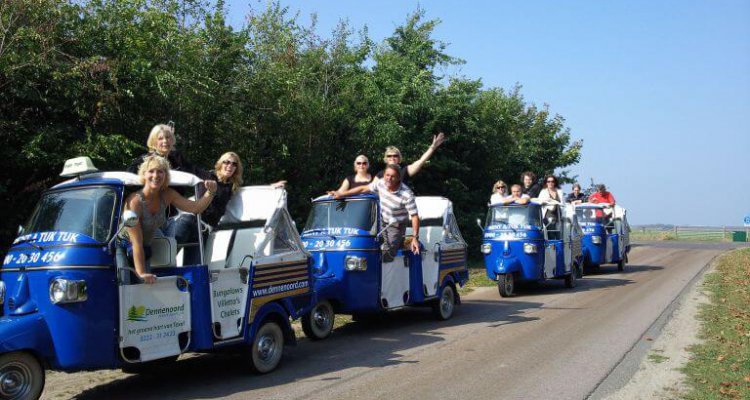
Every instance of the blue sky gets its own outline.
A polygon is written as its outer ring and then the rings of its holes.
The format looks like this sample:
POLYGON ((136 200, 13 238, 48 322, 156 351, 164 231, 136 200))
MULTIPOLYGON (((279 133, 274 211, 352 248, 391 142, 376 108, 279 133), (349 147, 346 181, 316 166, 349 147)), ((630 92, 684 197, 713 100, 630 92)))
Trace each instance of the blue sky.
MULTIPOLYGON (((379 43, 421 5, 429 19, 441 19, 434 36, 450 45, 446 53, 464 59, 467 63, 446 73, 481 80, 486 87, 512 88, 518 82, 528 103, 549 104, 551 111, 565 117, 574 139, 584 139, 582 162, 570 169, 585 184, 591 179, 606 183, 620 203, 628 208, 632 224, 663 223, 701 225, 741 225, 743 216, 750 214, 750 22, 750 1, 469 1, 426 1, 390 0, 364 1, 282 0, 281 4, 299 12, 301 22, 308 25, 312 12, 318 15, 318 32, 326 37, 342 18, 355 28, 367 26, 371 37, 379 43)), ((238 28, 250 8, 263 9, 266 1, 229 0, 229 21, 238 28)))

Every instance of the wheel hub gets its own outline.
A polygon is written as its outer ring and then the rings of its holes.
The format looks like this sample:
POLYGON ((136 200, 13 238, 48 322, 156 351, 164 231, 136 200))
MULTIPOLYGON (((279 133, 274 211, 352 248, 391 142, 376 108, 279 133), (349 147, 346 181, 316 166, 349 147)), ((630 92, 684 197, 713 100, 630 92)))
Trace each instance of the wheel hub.
POLYGON ((21 398, 21 395, 27 391, 30 384, 29 379, 31 373, 24 366, 12 364, 7 366, 0 373, 0 397, 5 398, 21 398))
POLYGON ((317 308, 314 314, 313 319, 316 325, 320 328, 325 328, 329 325, 330 321, 329 315, 325 312, 317 308))
POLYGON ((275 342, 273 338, 268 336, 264 336, 259 340, 258 347, 258 352, 261 358, 265 360, 270 359, 273 355, 275 342))

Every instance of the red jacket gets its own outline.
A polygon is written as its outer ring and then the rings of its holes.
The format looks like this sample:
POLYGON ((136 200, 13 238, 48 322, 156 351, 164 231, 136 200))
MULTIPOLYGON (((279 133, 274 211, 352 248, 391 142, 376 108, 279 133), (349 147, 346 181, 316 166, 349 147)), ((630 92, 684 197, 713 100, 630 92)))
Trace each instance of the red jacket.
POLYGON ((611 193, 607 191, 602 194, 598 192, 597 192, 593 194, 589 197, 589 202, 594 203, 608 203, 613 205, 615 204, 615 200, 611 193))

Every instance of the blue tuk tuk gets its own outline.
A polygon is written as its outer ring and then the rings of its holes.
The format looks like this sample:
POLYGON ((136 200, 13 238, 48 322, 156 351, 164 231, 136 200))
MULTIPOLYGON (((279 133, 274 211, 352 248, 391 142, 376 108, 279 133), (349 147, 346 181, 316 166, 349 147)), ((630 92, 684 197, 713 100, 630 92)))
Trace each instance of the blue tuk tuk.
POLYGON ((564 279, 566 287, 571 288, 576 286, 576 279, 580 276, 581 258, 581 231, 575 220, 575 214, 564 212, 564 206, 560 204, 543 204, 533 200, 525 204, 491 204, 484 228, 478 218, 477 223, 483 231, 483 242, 480 249, 484 257, 487 278, 497 282, 499 292, 502 297, 512 296, 515 292, 517 283, 526 282, 538 282, 554 279, 564 279))
POLYGON ((618 271, 623 271, 628 260, 628 254, 630 250, 630 227, 627 220, 626 209, 618 205, 612 205, 604 203, 583 203, 575 206, 575 211, 583 233, 582 241, 584 264, 585 268, 597 268, 604 264, 616 264, 618 271))
MULTIPOLYGON (((137 214, 122 208, 125 197, 142 186, 137 175, 125 172, 96 172, 89 160, 73 159, 68 162, 62 176, 74 177, 45 192, 5 258, 0 273, 0 396, 4 399, 37 399, 42 393, 45 377, 44 368, 66 371, 121 368, 136 372, 174 361, 182 353, 189 351, 209 351, 235 345, 248 354, 248 360, 257 373, 272 371, 280 362, 284 345, 296 341, 289 321, 308 312, 315 303, 309 254, 304 250, 286 209, 285 193, 280 189, 250 187, 241 189, 231 201, 217 229, 206 236, 198 234, 198 243, 176 243, 174 238, 157 237, 152 244, 151 269, 158 276, 155 284, 141 284, 126 257, 116 257, 118 247, 126 245, 118 237, 119 230, 137 224, 137 214), (203 261, 192 265, 183 264, 183 253, 191 248, 198 250, 203 261)), ((191 189, 201 182, 196 176, 172 170, 171 185, 191 189)))
POLYGON ((409 249, 412 238, 408 230, 406 244, 392 262, 383 262, 380 249, 382 226, 378 197, 372 193, 340 199, 324 196, 313 200, 313 207, 301 235, 305 248, 312 253, 317 303, 310 313, 302 317, 302 327, 308 337, 315 340, 324 339, 332 333, 335 314, 351 314, 356 319, 363 315, 395 310, 408 306, 431 306, 436 317, 442 320, 451 318, 455 306, 460 301, 457 289, 469 279, 466 261, 466 244, 459 231, 450 201, 443 197, 415 197, 420 219, 420 254, 414 254, 409 249))

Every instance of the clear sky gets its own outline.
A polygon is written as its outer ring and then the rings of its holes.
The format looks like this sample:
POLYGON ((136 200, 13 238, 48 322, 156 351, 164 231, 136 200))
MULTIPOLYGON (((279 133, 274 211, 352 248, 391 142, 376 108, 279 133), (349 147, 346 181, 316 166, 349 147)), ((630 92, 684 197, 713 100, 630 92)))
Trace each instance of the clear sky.
MULTIPOLYGON (((467 63, 447 73, 481 80, 486 87, 512 88, 518 82, 528 103, 549 104, 551 111, 565 117, 574 139, 584 139, 582 162, 570 169, 586 185, 590 179, 606 183, 620 204, 628 208, 631 224, 742 225, 742 219, 750 210, 750 1, 553 1, 429 1, 389 0, 366 1, 282 0, 281 4, 299 12, 301 22, 308 25, 312 12, 318 15, 318 32, 327 38, 339 20, 347 20, 357 29, 366 25, 373 40, 380 42, 421 5, 428 19, 441 19, 434 37, 450 44, 446 53, 464 59, 467 63)), ((229 21, 238 28, 250 8, 263 9, 266 1, 229 0, 229 21)))

